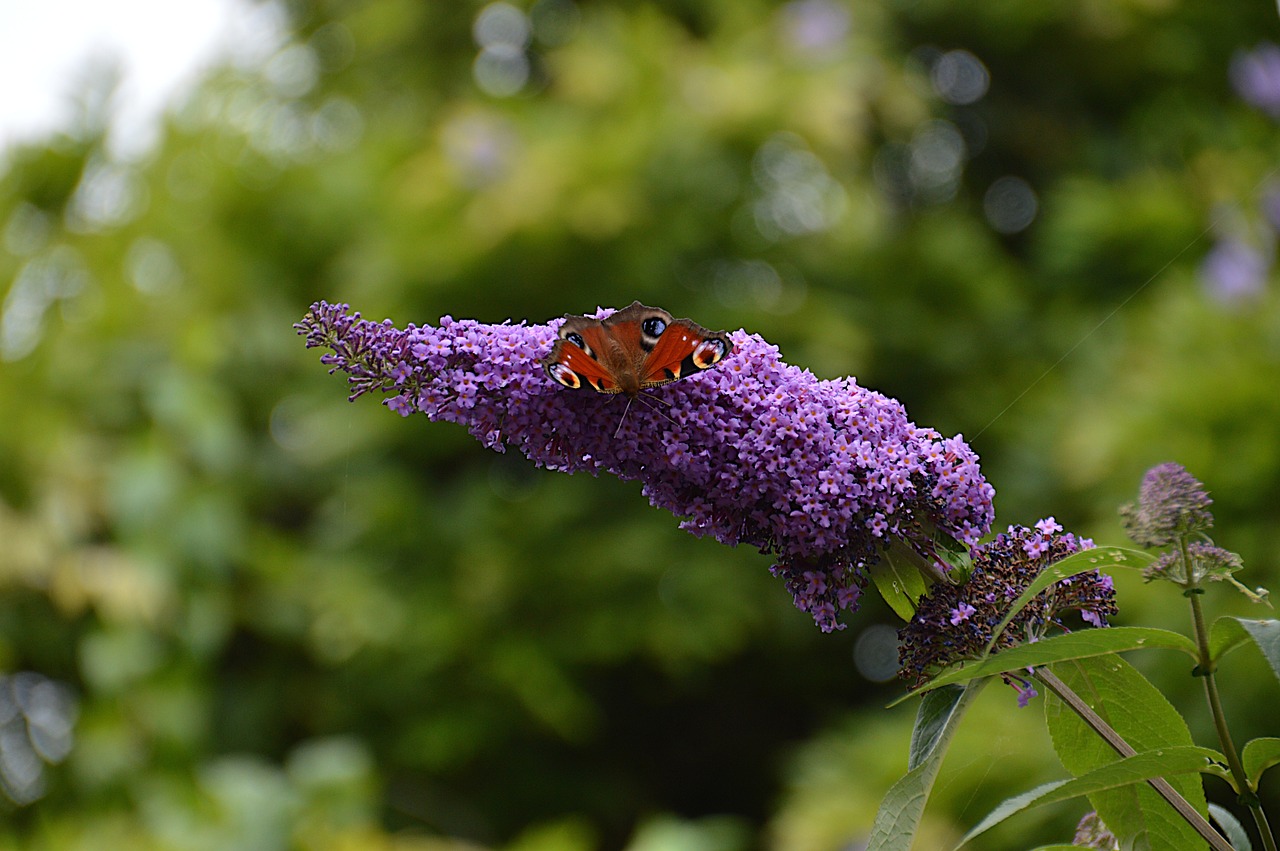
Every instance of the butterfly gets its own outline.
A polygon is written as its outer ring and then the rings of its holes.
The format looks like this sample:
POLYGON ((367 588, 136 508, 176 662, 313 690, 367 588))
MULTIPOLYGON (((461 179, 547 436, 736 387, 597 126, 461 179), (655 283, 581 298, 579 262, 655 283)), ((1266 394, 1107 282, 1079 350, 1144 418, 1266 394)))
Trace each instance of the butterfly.
POLYGON ((563 386, 573 389, 589 386, 602 394, 626 394, 630 402, 642 389, 664 385, 713 366, 733 351, 733 345, 727 333, 708 330, 688 319, 676 319, 667 311, 636 302, 604 319, 567 314, 551 352, 540 361, 548 376, 563 386))

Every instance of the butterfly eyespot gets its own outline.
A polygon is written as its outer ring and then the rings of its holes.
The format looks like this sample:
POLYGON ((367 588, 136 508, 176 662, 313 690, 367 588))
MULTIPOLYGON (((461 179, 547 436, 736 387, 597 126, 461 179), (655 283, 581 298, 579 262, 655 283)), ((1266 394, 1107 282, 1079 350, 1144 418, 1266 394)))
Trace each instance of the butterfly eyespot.
POLYGON ((644 320, 642 324, 642 330, 645 335, 649 337, 657 337, 661 335, 667 327, 667 323, 662 319, 658 317, 651 317, 644 320))
POLYGON ((717 338, 713 338, 701 342, 694 350, 691 357, 695 366, 701 369, 706 369, 718 363, 727 353, 727 347, 724 341, 717 338))
POLYGON ((581 381, 580 377, 573 369, 562 363, 554 363, 547 366, 547 371, 551 378, 564 386, 573 389, 577 389, 581 387, 581 381))
POLYGON ((571 332, 566 335, 564 339, 586 351, 585 342, 582 336, 576 332, 571 332))

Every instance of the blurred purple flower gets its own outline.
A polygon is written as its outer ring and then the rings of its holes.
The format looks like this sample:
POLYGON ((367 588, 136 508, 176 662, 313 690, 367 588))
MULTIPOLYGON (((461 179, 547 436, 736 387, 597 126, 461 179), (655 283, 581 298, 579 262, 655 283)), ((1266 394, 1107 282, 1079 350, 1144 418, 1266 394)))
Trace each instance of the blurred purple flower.
POLYGON ((1202 263, 1201 274, 1210 295, 1222 303, 1233 304, 1257 297, 1263 292, 1271 264, 1270 259, 1257 249, 1240 239, 1228 238, 1217 243, 1206 256, 1202 263))
POLYGON ((1168 462, 1152 468, 1145 474, 1137 501, 1120 507, 1122 525, 1133 540, 1145 547, 1170 546, 1168 550, 1143 570, 1144 579, 1170 581, 1188 590, 1208 581, 1226 581, 1254 602, 1265 602, 1266 589, 1251 590, 1239 583, 1233 576, 1244 567, 1240 556, 1213 544, 1206 533, 1214 524, 1209 507, 1213 502, 1203 484, 1178 463, 1168 462))
POLYGON ((830 0, 794 0, 784 6, 782 12, 782 27, 787 44, 797 53, 830 53, 844 43, 851 25, 851 17, 848 8, 830 0))
POLYGON ((610 473, 624 480, 640 480, 649 502, 685 518, 680 527, 730 545, 749 544, 777 557, 772 571, 784 580, 798 608, 811 614, 824 632, 840 628, 838 612, 855 609, 868 569, 891 543, 947 569, 934 547, 939 533, 971 545, 991 526, 993 489, 981 475, 975 454, 959 436, 950 438, 910 423, 901 404, 846 379, 824 381, 780 360, 777 348, 741 330, 731 335, 736 350, 718 367, 652 391, 671 405, 633 405, 614 435, 623 407, 615 397, 561 388, 545 375, 538 362, 552 347, 556 325, 491 325, 443 317, 438 327, 370 322, 342 306, 319 302, 296 327, 310 346, 330 349, 321 362, 347 374, 352 400, 368 391, 385 394, 384 404, 401 414, 419 410, 430 419, 461 423, 487 447, 503 452, 510 445, 544 468, 569 472, 610 473), (401 380, 398 364, 409 363, 409 375, 401 380))
POLYGON ((1230 68, 1230 78, 1237 93, 1242 99, 1276 119, 1280 119, 1280 47, 1272 43, 1265 42, 1258 45, 1253 51, 1239 52, 1233 57, 1230 68))
POLYGON ((1260 207, 1267 223, 1273 231, 1280 231, 1280 183, 1270 182, 1264 190, 1260 199, 1260 207))
POLYGON ((1137 502, 1127 504, 1120 509, 1122 523, 1131 539, 1145 547, 1166 546, 1182 538, 1196 536, 1213 526, 1213 519, 1209 507, 1213 502, 1204 485, 1181 465, 1174 462, 1167 462, 1150 468, 1144 476, 1137 502))
POLYGON ((483 113, 466 115, 447 121, 441 131, 441 144, 448 161, 457 170, 465 185, 474 188, 485 186, 503 178, 508 172, 519 151, 519 141, 517 133, 504 119, 483 113))

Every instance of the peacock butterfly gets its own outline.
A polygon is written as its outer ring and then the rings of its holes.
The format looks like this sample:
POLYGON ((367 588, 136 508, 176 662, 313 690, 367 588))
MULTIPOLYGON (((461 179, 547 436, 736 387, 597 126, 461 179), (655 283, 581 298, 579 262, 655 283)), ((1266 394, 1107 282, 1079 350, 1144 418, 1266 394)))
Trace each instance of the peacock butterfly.
POLYGON ((549 377, 568 388, 577 389, 587 385, 604 394, 625 394, 629 400, 635 398, 641 389, 664 385, 713 366, 734 350, 728 334, 708 330, 688 319, 676 319, 665 310, 636 302, 604 319, 568 314, 558 333, 559 338, 549 354, 540 361, 549 377))

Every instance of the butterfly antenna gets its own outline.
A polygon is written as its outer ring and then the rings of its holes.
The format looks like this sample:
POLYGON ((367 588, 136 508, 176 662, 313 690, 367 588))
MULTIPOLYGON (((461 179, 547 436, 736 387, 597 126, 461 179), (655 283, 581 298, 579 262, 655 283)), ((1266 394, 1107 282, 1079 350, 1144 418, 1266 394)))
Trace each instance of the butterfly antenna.
POLYGON ((660 407, 654 403, 661 402, 669 407, 673 407, 673 403, 659 397, 640 395, 639 398, 651 407, 651 408, 678 427, 681 425, 675 420, 660 407))
POLYGON ((613 437, 616 440, 620 434, 621 429, 632 402, 635 397, 629 397, 626 406, 620 419, 617 428, 613 437))

